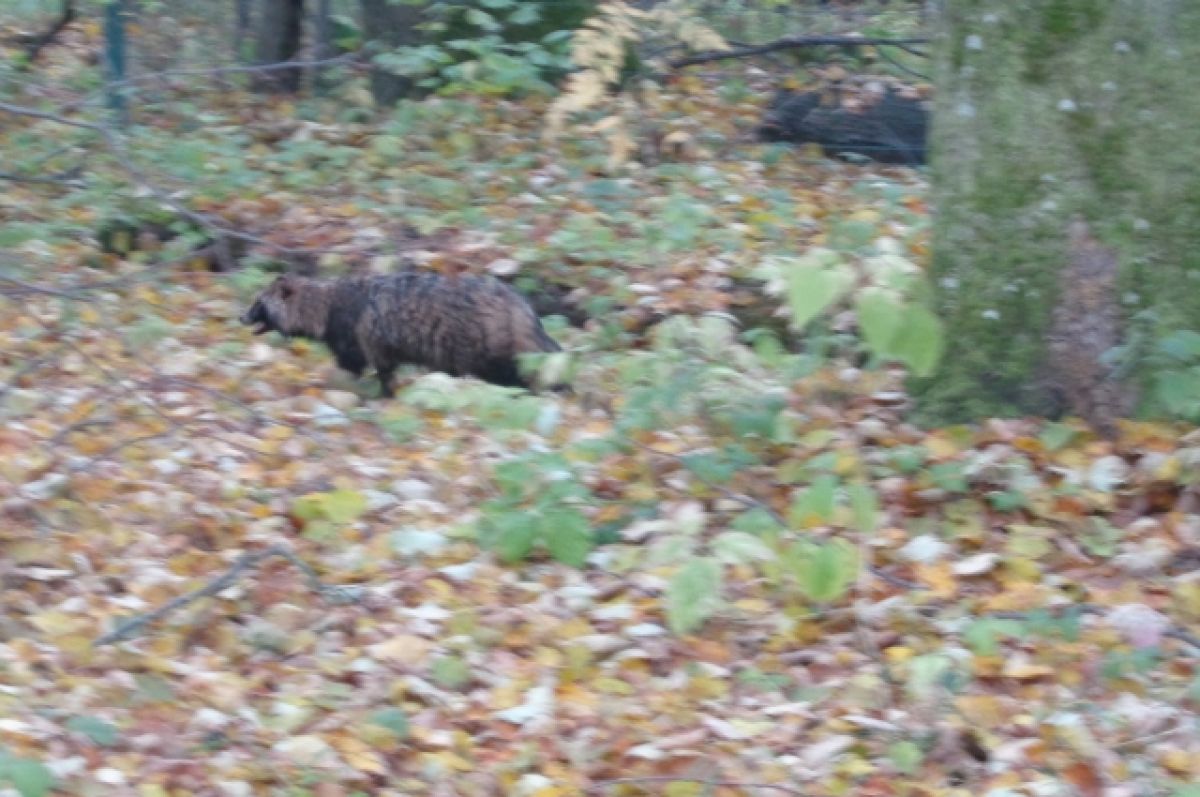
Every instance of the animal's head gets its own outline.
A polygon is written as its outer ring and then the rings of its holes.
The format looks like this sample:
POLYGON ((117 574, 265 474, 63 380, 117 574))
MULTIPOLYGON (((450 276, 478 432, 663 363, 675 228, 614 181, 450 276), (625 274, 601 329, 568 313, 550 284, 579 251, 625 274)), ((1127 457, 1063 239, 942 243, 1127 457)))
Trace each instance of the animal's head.
POLYGON ((253 334, 260 335, 273 330, 286 335, 293 334, 292 314, 289 309, 289 304, 296 292, 298 279, 288 273, 280 276, 258 295, 251 306, 240 318, 241 323, 254 326, 253 334))

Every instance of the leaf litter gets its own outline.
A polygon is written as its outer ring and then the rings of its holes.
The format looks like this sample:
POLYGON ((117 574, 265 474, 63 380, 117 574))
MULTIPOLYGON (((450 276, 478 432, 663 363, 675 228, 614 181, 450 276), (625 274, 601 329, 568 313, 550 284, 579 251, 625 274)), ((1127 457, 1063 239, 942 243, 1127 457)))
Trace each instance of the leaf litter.
MULTIPOLYGON (((403 162, 382 142, 401 133, 365 125, 300 126, 284 105, 270 110, 295 142, 315 137, 362 153, 362 161, 314 192, 291 188, 278 150, 259 144, 236 154, 262 183, 233 199, 213 180, 193 192, 193 207, 286 248, 325 250, 322 266, 394 267, 400 251, 423 267, 489 269, 561 282, 580 304, 611 299, 612 312, 562 338, 596 355, 579 366, 580 396, 516 400, 483 386, 418 375, 397 403, 372 400, 310 343, 254 340, 233 322, 246 295, 233 280, 201 271, 160 272, 135 259, 97 255, 75 241, 30 239, 13 251, 46 266, 35 284, 62 291, 89 284, 85 302, 19 292, 4 295, 0 450, 0 742, 10 782, 38 790, 39 760, 68 794, 100 786, 147 795, 276 793, 305 780, 314 794, 426 794, 449 782, 457 794, 699 793, 706 783, 721 794, 927 794, 1168 793, 1200 778, 1197 738, 1200 514, 1196 501, 1197 432, 1134 422, 1111 444, 1074 425, 998 419, 972 428, 920 430, 901 421, 905 394, 895 371, 862 371, 833 357, 799 379, 771 376, 732 335, 700 341, 741 380, 762 380, 781 401, 767 422, 705 423, 676 404, 680 424, 623 429, 637 397, 619 375, 647 345, 644 329, 669 315, 731 310, 760 300, 748 281, 761 260, 862 234, 921 263, 927 249, 923 184, 904 171, 803 160, 740 142, 725 160, 634 170, 624 177, 589 176, 587 156, 538 154, 540 108, 486 100, 468 141, 406 130, 403 162), (497 464, 527 457, 549 469, 542 489, 584 484, 549 510, 524 493, 493 515, 533 541, 507 564, 477 544, 500 486, 497 464), (157 618, 119 644, 93 644, 120 624, 215 583, 210 595, 157 618), (617 529, 605 545, 546 551, 558 528, 617 529), (289 559, 259 555, 284 549, 326 586, 354 587, 353 602, 328 601, 289 559), (402 234, 386 212, 400 189, 419 234, 388 252, 402 234), (750 440, 755 456, 733 466, 729 446, 750 440), (565 462, 536 457, 571 450, 565 462)), ((717 103, 707 82, 688 78, 664 109, 736 142, 756 109, 717 103)), ((21 183, 3 203, 31 225, 61 216, 63 207, 21 183)), ((255 100, 230 92, 221 111, 234 117, 255 100)), ((213 143, 215 174, 235 157, 213 143)), ((94 211, 72 208, 75 223, 95 224, 94 211)))

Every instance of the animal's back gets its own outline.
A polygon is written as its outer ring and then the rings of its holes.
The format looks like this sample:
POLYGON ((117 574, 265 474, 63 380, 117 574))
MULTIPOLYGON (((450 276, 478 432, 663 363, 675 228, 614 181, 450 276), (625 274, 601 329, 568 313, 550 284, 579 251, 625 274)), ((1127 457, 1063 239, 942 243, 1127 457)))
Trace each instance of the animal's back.
POLYGON ((348 310, 358 318, 357 335, 361 348, 380 370, 406 363, 421 365, 458 376, 473 375, 495 383, 518 386, 525 384, 517 367, 516 356, 523 353, 560 351, 558 344, 546 334, 536 314, 520 295, 494 278, 469 276, 447 277, 431 272, 412 271, 389 275, 348 279, 346 289, 350 303, 363 296, 365 304, 348 310))

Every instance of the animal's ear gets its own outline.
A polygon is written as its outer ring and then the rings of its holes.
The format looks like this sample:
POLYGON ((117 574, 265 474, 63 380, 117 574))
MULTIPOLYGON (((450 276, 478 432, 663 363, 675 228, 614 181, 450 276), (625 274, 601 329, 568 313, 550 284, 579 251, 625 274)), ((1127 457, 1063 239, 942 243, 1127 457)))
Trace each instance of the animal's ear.
POLYGON ((286 300, 293 295, 295 288, 295 284, 291 274, 283 274, 277 280, 279 287, 281 297, 286 300))

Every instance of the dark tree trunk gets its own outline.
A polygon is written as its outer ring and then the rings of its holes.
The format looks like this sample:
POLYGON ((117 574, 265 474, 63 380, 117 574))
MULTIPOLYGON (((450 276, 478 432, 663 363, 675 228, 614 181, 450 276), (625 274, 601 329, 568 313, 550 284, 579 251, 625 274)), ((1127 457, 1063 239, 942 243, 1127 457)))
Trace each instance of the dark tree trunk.
MULTIPOLYGON (((261 5, 257 29, 256 54, 255 61, 259 64, 270 64, 288 61, 294 59, 300 48, 304 7, 304 0, 264 0, 261 5)), ((299 90, 303 71, 297 69, 275 70, 256 75, 255 86, 260 91, 291 93, 299 90)))
MULTIPOLYGON (((334 53, 333 37, 332 0, 317 0, 314 29, 316 42, 314 57, 318 61, 332 57, 334 53)), ((326 73, 324 68, 319 66, 314 69, 313 84, 319 91, 327 87, 326 73)))
POLYGON ((244 62, 247 56, 244 50, 246 37, 251 32, 252 0, 235 0, 235 26, 233 40, 233 56, 236 62, 244 62))
MULTIPOLYGON (((372 53, 386 52, 401 46, 419 44, 423 33, 416 27, 424 18, 424 6, 407 3, 394 3, 387 0, 361 0, 364 39, 372 53)), ((385 107, 395 104, 398 100, 411 95, 414 88, 413 81, 405 76, 398 75, 373 65, 370 81, 372 95, 377 105, 385 107)))

